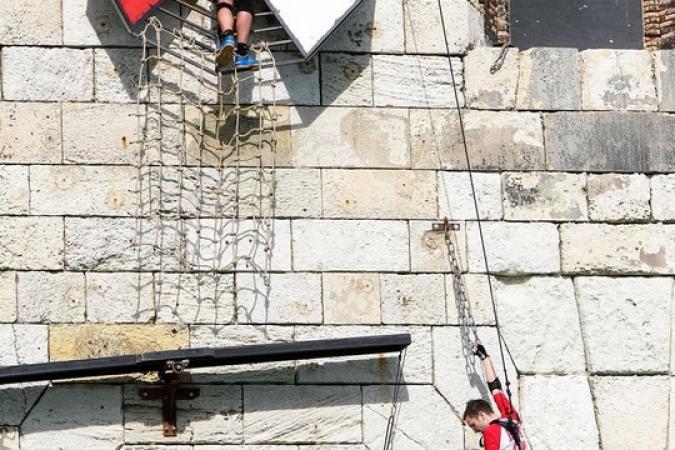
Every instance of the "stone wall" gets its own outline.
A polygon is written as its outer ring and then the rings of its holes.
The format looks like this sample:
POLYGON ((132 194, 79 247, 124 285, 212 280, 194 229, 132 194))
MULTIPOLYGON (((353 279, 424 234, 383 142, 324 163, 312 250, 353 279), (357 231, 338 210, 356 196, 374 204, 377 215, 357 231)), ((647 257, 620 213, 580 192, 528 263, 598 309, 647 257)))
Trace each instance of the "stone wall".
MULTIPOLYGON (((487 394, 476 361, 469 359, 446 244, 431 225, 446 216, 462 225, 452 238, 479 334, 500 366, 482 252, 436 1, 366 0, 361 10, 331 40, 311 66, 283 72, 280 113, 287 123, 279 129, 276 220, 270 293, 257 303, 244 273, 205 274, 180 267, 163 274, 153 262, 139 269, 130 246, 138 219, 135 100, 130 89, 138 70, 139 43, 127 37, 106 1, 52 0, 41 2, 0 2, 1 90, 0 121, 0 366, 159 349, 275 342, 406 331, 414 341, 407 353, 396 449, 478 449, 476 436, 459 421, 466 400, 487 394), (159 280, 182 276, 183 299, 160 295, 159 280), (199 295, 216 285, 226 290, 216 303, 199 295)), ((675 52, 550 49, 508 50, 502 70, 489 74, 500 49, 482 47, 481 15, 466 0, 446 0, 443 4, 465 126, 502 331, 513 359, 514 390, 533 449, 559 448, 652 450, 675 447, 675 380, 673 280, 675 270, 675 52)), ((276 364, 194 372, 191 379, 202 388, 198 400, 179 402, 179 437, 162 439, 159 405, 138 400, 136 388, 143 378, 0 388, 0 448, 42 449, 47 448, 358 450, 382 447, 397 360, 381 357, 276 364)))

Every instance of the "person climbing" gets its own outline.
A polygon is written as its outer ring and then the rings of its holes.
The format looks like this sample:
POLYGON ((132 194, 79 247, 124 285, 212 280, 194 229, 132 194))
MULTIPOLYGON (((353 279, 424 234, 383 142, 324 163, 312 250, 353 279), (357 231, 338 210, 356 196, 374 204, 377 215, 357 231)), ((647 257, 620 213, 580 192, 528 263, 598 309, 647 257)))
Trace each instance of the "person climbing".
POLYGON ((249 50, 248 42, 255 13, 253 6, 253 0, 216 0, 217 15, 219 27, 219 46, 216 58, 217 64, 221 67, 229 67, 234 53, 234 63, 237 68, 244 68, 249 67, 258 63, 255 57, 249 50))
POLYGON ((464 422, 474 431, 482 434, 481 445, 487 450, 525 450, 526 446, 523 437, 518 413, 512 406, 508 398, 502 390, 501 382, 497 376, 492 362, 483 345, 478 342, 472 344, 472 353, 481 359, 486 382, 499 411, 499 415, 494 411, 490 403, 482 399, 468 400, 463 418, 464 422))

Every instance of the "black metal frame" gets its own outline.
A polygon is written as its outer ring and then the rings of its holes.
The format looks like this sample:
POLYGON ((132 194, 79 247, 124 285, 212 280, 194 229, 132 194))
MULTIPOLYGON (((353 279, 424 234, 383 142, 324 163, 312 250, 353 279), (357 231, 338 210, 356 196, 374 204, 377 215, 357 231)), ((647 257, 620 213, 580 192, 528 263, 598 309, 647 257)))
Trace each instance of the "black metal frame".
POLYGON ((203 348, 154 352, 137 355, 129 355, 82 360, 78 360, 0 367, 0 384, 106 376, 145 372, 164 372, 168 362, 180 361, 185 368, 196 368, 237 365, 268 362, 362 355, 380 353, 400 352, 412 342, 409 334, 392 334, 394 335, 371 336, 335 339, 231 347, 203 348))

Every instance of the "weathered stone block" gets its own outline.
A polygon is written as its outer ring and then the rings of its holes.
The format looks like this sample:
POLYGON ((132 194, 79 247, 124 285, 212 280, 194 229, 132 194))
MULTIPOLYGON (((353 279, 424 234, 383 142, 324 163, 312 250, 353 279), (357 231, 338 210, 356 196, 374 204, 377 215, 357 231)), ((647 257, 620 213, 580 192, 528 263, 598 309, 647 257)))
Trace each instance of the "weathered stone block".
POLYGON ((372 64, 370 55, 359 55, 324 53, 321 57, 322 79, 322 105, 373 106, 372 64))
MULTIPOLYGON (((297 383, 313 383, 340 384, 348 383, 359 384, 372 384, 395 383, 398 371, 398 354, 391 354, 352 356, 338 359, 334 358, 305 361, 297 361, 297 383)), ((406 382, 428 384, 432 383, 432 343, 430 329, 426 327, 412 326, 323 326, 297 326, 295 336, 296 341, 315 339, 327 339, 402 333, 411 333, 411 344, 407 350, 403 372, 403 376, 406 382)))
POLYGON ((66 264, 68 268, 76 270, 95 270, 99 271, 122 270, 178 270, 181 265, 181 236, 174 220, 140 220, 128 218, 65 218, 65 230, 66 264))
POLYGON ((0 221, 0 240, 3 244, 0 248, 0 268, 46 270, 57 270, 63 268, 64 243, 63 238, 63 220, 59 218, 43 218, 21 217, 12 218, 2 217, 0 221))
POLYGON ((223 385, 200 385, 200 396, 191 400, 177 400, 177 436, 169 438, 163 436, 161 418, 161 400, 147 401, 138 397, 138 386, 124 386, 124 427, 125 441, 129 443, 148 443, 152 442, 179 443, 191 443, 198 444, 205 443, 234 444, 242 442, 242 433, 243 411, 241 386, 223 385))
POLYGON ((82 0, 63 0, 63 44, 71 46, 96 46, 100 45, 121 46, 137 46, 141 43, 136 37, 127 32, 112 3, 105 2, 82 0))
POLYGON ((499 174, 481 173, 455 172, 438 172, 438 181, 439 217, 446 217, 451 220, 473 220, 477 218, 472 187, 475 188, 480 218, 484 220, 498 220, 502 219, 501 190, 501 179, 499 174), (470 176, 473 180, 473 186, 471 181, 470 176))
MULTIPOLYGON (((245 104, 253 104, 261 101, 266 104, 271 104, 274 100, 280 104, 305 105, 321 105, 321 87, 319 62, 316 58, 309 61, 291 65, 279 66, 276 73, 272 67, 262 69, 259 73, 260 79, 265 80, 261 88, 254 79, 258 77, 248 77, 240 82, 239 89, 240 101, 245 104), (277 80, 273 87, 268 80, 277 80)), ((297 55, 288 53, 274 52, 275 63, 282 63, 287 60, 297 60, 297 55)))
POLYGON ((637 225, 571 224, 561 226, 561 264, 563 273, 590 274, 675 274, 675 227, 670 225, 637 225))
MULTIPOLYGON (((0 409, 0 423, 18 426, 23 420, 30 409, 40 397, 45 387, 41 384, 32 383, 27 385, 18 385, 3 386, 0 390, 0 401, 2 405, 0 409)), ((0 433, 2 432, 0 427, 0 433)))
POLYGON ((14 272, 0 272, 0 323, 16 322, 18 306, 16 295, 16 285, 15 281, 16 275, 14 272))
POLYGON ((147 99, 148 92, 143 90, 139 91, 138 87, 141 70, 143 53, 141 49, 115 49, 108 48, 94 50, 95 64, 95 94, 97 102, 134 103, 138 100, 142 101, 147 99))
MULTIPOLYGON (((43 363, 48 361, 48 327, 43 325, 21 325, 8 324, 0 326, 0 348, 5 349, 0 355, 0 366, 9 366, 23 364, 43 363)), ((0 388, 0 423, 7 425, 19 425, 35 402, 41 395, 43 389, 41 385, 34 383, 30 385, 13 385, 0 388)), ((2 430, 0 426, 0 443, 2 443, 2 430)))
POLYGON ((244 387, 244 403, 246 407, 244 418, 244 443, 284 443, 303 442, 326 443, 361 443, 361 394, 358 386, 260 386, 250 385, 244 387))
MULTIPOLYGON (((454 107, 456 103, 452 83, 452 78, 448 58, 432 56, 394 55, 373 55, 373 73, 374 101, 376 106, 446 107, 454 107)), ((463 78, 463 70, 461 58, 452 58, 452 65, 460 106, 464 106, 464 99, 462 94, 463 78)))
MULTIPOLYGON (((5 350, 0 356, 0 366, 6 366, 47 362, 49 358, 48 353, 49 349, 48 342, 48 327, 44 325, 13 325, 5 324, 0 326, 0 342, 5 350)), ((0 408, 0 417, 2 413, 0 408)))
POLYGON ((597 373, 613 373, 628 372, 633 373, 663 371, 669 370, 670 317, 673 294, 673 281, 669 278, 632 278, 580 277, 575 279, 576 292, 580 310, 582 330, 584 334, 590 369, 597 373))
POLYGON ((49 0, 44 2, 28 2, 16 1, 3 2, 0 6, 0 45, 60 45, 62 41, 62 27, 61 0, 49 0))
POLYGON ((54 325, 50 326, 49 340, 50 360, 55 361, 143 353, 151 351, 174 350, 189 347, 189 337, 187 328, 165 325, 123 325, 101 324, 83 324, 81 325, 54 325))
POLYGON ((293 224, 293 261, 295 270, 342 271, 352 270, 375 271, 401 271, 409 269, 408 229, 406 223, 401 221, 295 220, 293 224))
POLYGON ((276 217, 319 217, 321 213, 321 174, 320 170, 305 169, 276 169, 275 212, 276 217))
POLYGON ((581 110, 581 81, 579 55, 578 49, 568 48, 535 48, 520 53, 520 76, 518 84, 516 108, 530 110, 581 110))
POLYGON ((585 368, 584 352, 573 283, 571 279, 552 277, 514 278, 499 278, 495 285, 495 296, 503 335, 520 370, 529 373, 582 373, 585 368))
POLYGON ((579 174, 536 172, 528 173, 506 173, 502 174, 503 186, 504 213, 507 220, 537 220, 560 221, 583 221, 588 220, 588 210, 586 192, 586 175, 579 174))
POLYGON ((389 110, 338 108, 296 108, 291 111, 292 143, 295 154, 295 163, 299 166, 335 166, 376 168, 381 167, 405 167, 409 165, 408 112, 404 110, 389 110))
POLYGON ((176 105, 164 106, 159 110, 152 105, 148 105, 152 131, 148 134, 158 139, 162 146, 153 150, 156 160, 166 164, 180 165, 183 157, 188 165, 221 167, 226 165, 257 166, 260 162, 268 166, 293 166, 293 151, 291 143, 290 107, 278 105, 274 107, 267 106, 260 110, 253 108, 242 108, 238 116, 231 111, 230 106, 214 107, 202 105, 200 109, 192 105, 185 105, 185 127, 177 127, 168 122, 164 122, 160 134, 156 124, 161 115, 181 113, 176 105), (232 145, 224 145, 232 139, 238 128, 241 142, 237 152, 232 145), (261 126, 266 130, 277 129, 274 136, 269 132, 259 133, 261 126), (223 121, 216 118, 227 116, 223 121), (272 137, 277 139, 272 143, 272 137))
POLYGON ((93 50, 87 49, 22 47, 4 47, 2 51, 3 87, 4 98, 12 100, 71 101, 89 101, 93 99, 93 50))
POLYGON ((403 53, 405 48, 404 21, 403 9, 397 0, 364 0, 345 22, 322 47, 323 50, 359 52, 403 53))
POLYGON ((189 269, 210 272, 216 270, 231 270, 235 268, 240 271, 255 271, 268 266, 270 270, 287 271, 291 269, 291 244, 290 221, 275 220, 269 227, 265 226, 258 220, 201 219, 187 221, 185 230, 187 265, 189 269))
MULTIPOLYGON (((494 325, 495 321, 491 301, 490 293, 487 276, 483 274, 464 274, 458 277, 453 274, 446 274, 446 287, 448 324, 455 325, 467 325, 473 323, 477 325, 494 325)), ((491 280, 494 286, 495 281, 491 280)))
POLYGON ((139 171, 136 167, 88 166, 31 166, 31 212, 37 215, 128 216, 140 213, 139 192, 143 184, 139 176, 139 171))
POLYGON ((469 2, 460 0, 444 0, 441 5, 449 48, 446 48, 441 21, 441 13, 438 0, 413 0, 404 3, 405 21, 406 53, 419 54, 445 54, 449 50, 451 54, 464 54, 469 48, 485 42, 481 13, 469 2))
POLYGON ((604 174, 602 175, 589 175, 588 179, 587 190, 589 205, 589 215, 591 220, 598 221, 620 222, 641 221, 649 221, 650 213, 650 182, 647 176, 639 174, 604 174))
MULTIPOLYGON (((453 409, 437 391, 431 386, 408 386, 401 387, 399 395, 400 404, 398 418, 395 422, 396 430, 393 446, 397 448, 416 450, 463 448, 463 424, 456 416, 453 409)), ((364 442, 368 448, 375 448, 384 447, 388 420, 390 416, 394 388, 390 386, 364 386, 363 391, 364 409, 363 407, 364 442)))
POLYGON ((16 427, 0 427, 0 446, 7 450, 20 450, 19 429, 16 427))
POLYGON ((454 270, 453 258, 457 260, 457 265, 463 273, 467 270, 466 243, 465 235, 466 225, 462 222, 459 230, 451 230, 449 236, 451 245, 449 247, 445 240, 445 235, 443 231, 433 231, 429 222, 423 221, 409 221, 410 235, 411 269, 414 272, 450 272, 454 270))
POLYGON ((18 293, 18 319, 22 322, 80 323, 85 321, 85 281, 83 273, 72 273, 68 272, 58 273, 32 272, 21 272, 18 277, 17 289, 18 293))
POLYGON ((436 191, 436 177, 433 172, 425 171, 381 170, 333 170, 327 169, 322 172, 323 216, 334 218, 371 218, 375 219, 430 218, 437 218, 436 191))
POLYGON ((599 439, 593 402, 589 385, 585 375, 572 375, 570 376, 528 376, 522 377, 522 396, 523 400, 522 417, 527 424, 528 436, 531 440, 531 448, 569 448, 593 450, 599 450, 599 439), (553 418, 564 416, 569 418, 563 424, 553 418), (574 415, 568 412, 574 410, 574 415))
MULTIPOLYGON (((541 118, 538 114, 528 113, 481 111, 468 110, 463 116, 470 162, 472 169, 485 170, 536 170, 543 169, 545 164, 543 135, 541 118)), ((416 168, 440 168, 454 170, 467 170, 467 164, 458 117, 456 111, 446 110, 410 110, 410 117, 412 166, 416 168)))
POLYGON ((652 177, 650 181, 651 189, 651 199, 652 215, 655 220, 671 220, 675 219, 675 204, 672 200, 675 195, 675 175, 657 175, 652 177))
MULTIPOLYGON (((483 377, 479 359, 471 355, 471 344, 470 339, 472 330, 465 327, 433 327, 434 385, 459 414, 463 413, 467 401, 473 398, 482 398, 489 401, 490 393, 483 377)), ((503 378, 501 369, 503 365, 500 357, 499 346, 496 332, 494 328, 480 327, 476 330, 482 342, 490 354, 493 363, 499 372, 499 376, 503 378)), ((518 395, 516 383, 511 386, 514 404, 518 409, 518 395)), ((516 370, 509 359, 506 364, 510 374, 515 374, 516 370)))
POLYGON ((61 116, 60 105, 51 103, 22 103, 0 102, 0 160, 4 163, 57 163, 61 161, 61 116))
POLYGON ((544 122, 547 158, 547 169, 552 170, 570 171, 621 172, 646 172, 675 170, 675 156, 672 151, 672 137, 675 133, 675 117, 667 115, 630 113, 556 113, 545 116, 544 122))
POLYGON ((596 377, 592 381, 596 408, 601 440, 603 447, 619 450, 648 450, 667 447, 669 381, 667 377, 653 376, 642 377, 596 377), (639 411, 639 414, 626 414, 626 411, 639 411))
POLYGON ((28 166, 0 166, 0 213, 10 215, 28 214, 30 192, 28 182, 28 166))
MULTIPOLYGON (((193 348, 206 347, 220 347, 293 342, 294 326, 283 326, 231 325, 225 326, 199 325, 190 327, 190 343, 193 348)), ((237 383, 247 382, 292 383, 295 378, 295 361, 266 363, 197 369, 191 371, 191 379, 196 382, 205 383, 224 383, 228 382, 237 383)))
POLYGON ((663 50, 655 53, 655 58, 656 62, 655 66, 656 82, 658 94, 659 108, 662 111, 675 112, 675 50, 663 50))
POLYGON ((227 324, 233 322, 235 306, 234 299, 234 275, 213 273, 189 274, 160 273, 155 275, 155 283, 154 292, 157 311, 157 321, 164 323, 193 324, 227 324))
POLYGON ((381 279, 382 311, 382 322, 389 324, 429 324, 434 325, 446 323, 445 287, 443 274, 428 274, 406 275, 382 274, 381 279))
POLYGON ((324 316, 324 322, 328 324, 379 324, 381 320, 381 309, 380 280, 378 274, 358 273, 323 273, 322 278, 322 285, 324 316))
POLYGON ((50 448, 59 449, 77 448, 102 449, 116 448, 124 442, 124 430, 122 414, 122 388, 118 386, 92 385, 82 386, 75 385, 70 386, 60 385, 48 389, 44 396, 27 417, 21 428, 21 449, 43 449, 48 441, 50 448))
MULTIPOLYGON (((515 223, 490 222, 482 224, 490 272, 504 275, 558 273, 560 269, 559 233, 557 228, 554 224, 546 223, 515 223), (536 254, 537 258, 532 257, 536 254)), ((485 272, 485 265, 477 223, 467 223, 467 240, 469 272, 485 272)))
POLYGON ((237 275, 236 281, 237 289, 237 315, 239 323, 322 323, 323 317, 321 299, 321 274, 299 273, 288 273, 286 274, 271 274, 268 286, 246 274, 237 275))
POLYGON ((135 273, 86 273, 87 321, 103 323, 146 323, 155 318, 155 305, 153 295, 153 278, 151 274, 135 273))
POLYGON ((69 163, 100 164, 124 164, 135 165, 140 162, 140 146, 135 143, 138 125, 137 110, 136 105, 68 104, 64 104, 63 109, 63 124, 64 160, 69 163))
POLYGON ((499 58, 501 52, 501 48, 485 47, 479 47, 469 52, 464 60, 466 85, 466 102, 469 107, 477 109, 513 109, 516 102, 516 91, 519 75, 519 56, 518 49, 508 49, 501 69, 492 74, 491 68, 499 58))
POLYGON ((583 109, 588 110, 656 110, 658 105, 654 81, 652 56, 650 52, 641 50, 625 50, 592 49, 581 52, 582 94, 582 101, 583 109))

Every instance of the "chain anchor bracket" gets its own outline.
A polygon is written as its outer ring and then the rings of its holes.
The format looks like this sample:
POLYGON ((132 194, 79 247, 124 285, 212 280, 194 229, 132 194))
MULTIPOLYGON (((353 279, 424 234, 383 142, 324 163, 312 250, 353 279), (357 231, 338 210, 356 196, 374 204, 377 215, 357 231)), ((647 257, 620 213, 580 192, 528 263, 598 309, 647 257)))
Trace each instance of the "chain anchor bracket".
POLYGON ((176 400, 191 400, 200 396, 200 389, 190 386, 180 386, 180 381, 179 376, 189 364, 189 360, 174 361, 170 360, 165 363, 164 370, 159 371, 159 377, 164 385, 157 387, 150 387, 140 388, 138 393, 141 400, 151 401, 162 400, 162 417, 163 433, 165 437, 177 437, 177 413, 176 400))
POLYGON ((441 222, 437 222, 433 223, 431 231, 438 232, 460 231, 461 227, 460 223, 456 222, 451 222, 446 218, 441 222))

